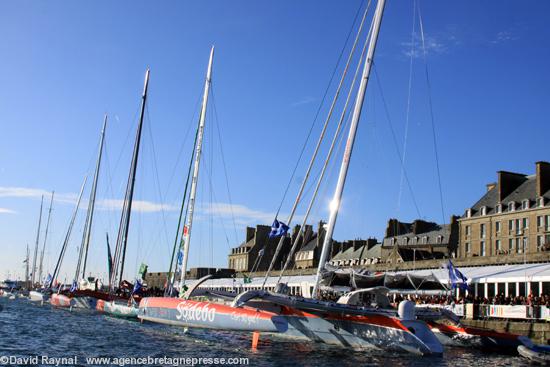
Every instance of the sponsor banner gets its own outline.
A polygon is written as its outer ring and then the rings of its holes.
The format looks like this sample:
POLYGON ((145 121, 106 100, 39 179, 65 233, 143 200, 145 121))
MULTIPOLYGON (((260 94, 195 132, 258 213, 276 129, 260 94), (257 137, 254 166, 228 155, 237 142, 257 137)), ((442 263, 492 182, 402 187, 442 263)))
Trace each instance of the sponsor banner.
POLYGON ((549 308, 545 306, 541 306, 540 309, 540 318, 546 320, 546 321, 550 321, 550 308, 549 308))
POLYGON ((523 319, 527 318, 527 306, 517 305, 489 305, 489 311, 488 316, 492 317, 503 318, 510 318, 523 319))

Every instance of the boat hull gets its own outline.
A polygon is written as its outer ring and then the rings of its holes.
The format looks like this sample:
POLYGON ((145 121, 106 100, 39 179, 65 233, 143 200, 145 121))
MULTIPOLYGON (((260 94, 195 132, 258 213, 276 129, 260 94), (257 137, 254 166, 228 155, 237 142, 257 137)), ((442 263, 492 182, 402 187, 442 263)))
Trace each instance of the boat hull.
POLYGON ((510 353, 515 353, 516 348, 522 344, 520 336, 515 334, 499 332, 493 330, 456 326, 432 322, 428 322, 430 327, 442 344, 449 346, 471 347, 491 350, 506 351, 510 351, 510 353))
POLYGON ((138 318, 142 320, 186 327, 190 327, 225 330, 244 331, 271 332, 285 332, 288 327, 286 320, 282 317, 274 313, 250 308, 246 307, 238 308, 216 303, 208 302, 201 302, 190 300, 184 300, 176 298, 152 297, 148 297, 141 300, 139 307, 138 318))
POLYGON ((320 316, 284 306, 271 305, 263 309, 246 307, 236 307, 210 302, 201 302, 171 298, 145 298, 140 302, 138 318, 143 320, 186 327, 205 328, 222 330, 263 332, 286 338, 295 338, 327 344, 341 345, 345 347, 387 349, 407 352, 421 355, 442 353, 444 349, 423 321, 402 321, 397 318, 383 315, 358 316, 330 313, 320 316), (408 328, 414 326, 416 334, 423 333, 424 342, 408 328))
POLYGON ((97 299, 90 297, 70 297, 63 294, 52 294, 50 300, 50 304, 55 307, 77 309, 89 309, 94 310, 96 309, 97 299))
POLYGON ((116 317, 133 318, 137 319, 138 315, 138 308, 134 306, 128 306, 127 304, 119 303, 114 301, 110 301, 98 300, 96 306, 96 310, 116 317))
POLYGON ((41 292, 35 291, 30 291, 29 294, 29 300, 32 302, 43 302, 48 300, 49 298, 49 296, 41 292))

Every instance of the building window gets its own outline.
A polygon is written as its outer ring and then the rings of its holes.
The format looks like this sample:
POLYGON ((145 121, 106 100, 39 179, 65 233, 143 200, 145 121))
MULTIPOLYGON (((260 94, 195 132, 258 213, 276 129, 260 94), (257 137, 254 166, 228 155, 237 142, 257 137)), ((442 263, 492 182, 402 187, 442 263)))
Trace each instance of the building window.
POLYGON ((514 252, 514 240, 515 239, 511 238, 509 240, 509 252, 510 254, 514 252))
POLYGON ((402 241, 403 246, 404 245, 407 245, 408 243, 408 239, 409 241, 408 237, 404 237, 402 241))
POLYGON ((516 231, 516 235, 520 235, 522 234, 521 221, 520 219, 516 219, 515 222, 516 231))
POLYGON ((522 225, 524 230, 527 230, 529 227, 529 219, 526 217, 522 219, 522 225))
POLYGON ((465 228, 465 234, 468 238, 471 234, 471 229, 470 225, 466 225, 465 228))
POLYGON ((466 242, 465 245, 465 250, 468 255, 471 251, 471 247, 469 242, 466 242))
POLYGON ((528 237, 523 237, 523 249, 526 254, 528 251, 529 244, 529 240, 528 237))
POLYGON ((501 223, 500 221, 496 221, 495 224, 495 232, 498 234, 500 234, 501 230, 501 223))
POLYGON ((517 253, 521 253, 521 238, 517 237, 515 240, 516 244, 516 251, 517 253))
POLYGON ((501 245, 501 241, 500 240, 496 240, 495 243, 495 248, 498 254, 499 253, 502 251, 501 245))
POLYGON ((484 205, 481 209, 481 215, 484 216, 487 214, 487 207, 485 206, 484 205))
POLYGON ((508 223, 509 234, 512 234, 514 229, 514 220, 509 220, 508 223))
POLYGON ((550 230, 550 215, 546 215, 545 218, 545 229, 546 231, 550 230))
POLYGON ((541 197, 537 198, 537 206, 540 207, 544 207, 544 197, 541 197))
POLYGON ((422 238, 422 242, 423 244, 427 244, 428 240, 428 237, 427 236, 423 236, 422 238))
POLYGON ((498 213, 502 213, 502 204, 498 203, 500 204, 497 204, 496 208, 496 212, 498 213))
POLYGON ((469 218, 472 216, 472 209, 467 209, 466 212, 466 217, 469 218))
POLYGON ((443 236, 439 235, 438 237, 437 235, 436 243, 441 244, 442 242, 443 236))
POLYGON ((509 202, 508 205, 508 210, 509 212, 514 211, 515 211, 515 202, 511 201, 513 202, 509 202))
POLYGON ((486 233, 485 231, 486 225, 484 224, 480 224, 480 238, 484 238, 486 237, 486 233))
POLYGON ((481 241, 480 244, 480 246, 481 256, 485 256, 486 254, 486 250, 485 241, 481 241))
POLYGON ((539 229, 539 230, 543 227, 544 223, 543 216, 537 216, 537 229, 539 229))
POLYGON ((530 201, 528 199, 524 199, 522 202, 522 209, 524 210, 529 209, 530 205, 530 201))

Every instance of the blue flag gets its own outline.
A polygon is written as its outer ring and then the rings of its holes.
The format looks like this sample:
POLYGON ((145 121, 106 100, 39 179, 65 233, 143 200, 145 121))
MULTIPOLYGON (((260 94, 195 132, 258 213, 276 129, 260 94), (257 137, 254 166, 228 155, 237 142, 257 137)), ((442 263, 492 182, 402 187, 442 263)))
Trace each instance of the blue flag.
POLYGON ((142 284, 140 279, 136 279, 136 281, 133 288, 132 294, 136 294, 140 292, 142 288, 142 284))
POLYGON ((74 280, 71 286, 70 291, 71 293, 74 292, 78 289, 77 284, 76 280, 75 282, 74 280))
POLYGON ((44 288, 49 288, 51 287, 51 283, 53 279, 52 280, 52 275, 48 273, 48 274, 44 282, 44 288))
POLYGON ((269 238, 274 238, 286 235, 287 231, 288 233, 289 227, 285 224, 275 219, 273 223, 271 228, 271 232, 269 234, 269 238))
POLYGON ((181 248, 178 253, 177 264, 181 266, 183 262, 183 251, 181 248))
POLYGON ((457 268, 455 268, 450 259, 448 265, 449 278, 451 282, 451 287, 452 289, 456 289, 458 287, 463 290, 468 290, 469 288, 467 283, 468 279, 465 275, 460 272, 457 268))

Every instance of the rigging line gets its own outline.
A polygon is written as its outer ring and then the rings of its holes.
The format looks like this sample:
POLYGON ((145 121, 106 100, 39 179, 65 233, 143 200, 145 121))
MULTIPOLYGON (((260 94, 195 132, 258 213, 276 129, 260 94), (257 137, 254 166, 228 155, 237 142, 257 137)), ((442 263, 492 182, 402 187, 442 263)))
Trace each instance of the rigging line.
POLYGON ((177 171, 177 167, 181 158, 184 149, 192 127, 196 125, 192 122, 194 122, 197 114, 202 96, 200 93, 199 96, 194 107, 193 114, 187 129, 184 136, 180 149, 178 153, 176 161, 172 169, 172 173, 167 185, 166 192, 168 193, 174 178, 177 171))
POLYGON ((155 174, 156 183, 161 206, 160 207, 162 216, 163 224, 163 230, 166 242, 168 243, 168 236, 166 222, 166 217, 164 200, 161 191, 160 182, 156 157, 156 153, 154 141, 152 132, 151 121, 149 113, 149 109, 148 104, 145 109, 147 118, 147 128, 151 142, 152 163, 155 174))
MULTIPOLYGON (((327 168, 332 157, 333 152, 347 114, 349 105, 359 73, 361 69, 362 61, 372 33, 373 27, 373 23, 372 23, 364 42, 360 57, 350 86, 348 92, 334 135, 321 172, 318 178, 315 189, 313 193, 297 235, 287 258, 284 266, 279 276, 277 283, 279 283, 286 269, 287 269, 291 262, 298 245, 300 236, 304 238, 302 245, 303 247, 305 244, 305 236, 304 229, 308 218, 314 205, 327 168)), ((353 48, 356 46, 361 30, 360 28, 356 41, 353 48)), ((366 11, 363 19, 364 20, 366 16, 366 11)), ((350 53, 350 61, 352 55, 350 53)))
POLYGON ((406 161, 406 157, 408 137, 409 130, 410 110, 412 90, 413 61, 415 53, 415 37, 416 15, 416 0, 413 0, 413 11, 412 22, 411 43, 410 58, 409 67, 408 92, 406 110, 405 128, 402 158, 403 165, 401 169, 400 178, 400 184, 398 196, 397 207, 397 213, 399 214, 401 203, 403 188, 404 181, 403 172, 403 168, 406 161))
POLYGON ((309 130, 305 140, 303 144, 299 155, 291 175, 276 213, 275 217, 277 218, 278 214, 279 214, 287 194, 294 178, 300 162, 308 143, 327 96, 337 71, 341 60, 347 46, 349 40, 351 36, 360 12, 365 0, 362 0, 360 5, 356 12, 352 25, 349 30, 343 46, 337 59, 336 65, 335 65, 328 83, 309 130))
POLYGON ((398 157, 400 163, 403 170, 404 177, 411 195, 412 200, 416 210, 418 217, 421 218, 420 210, 419 209, 407 172, 403 164, 401 153, 399 147, 396 136, 390 116, 388 108, 383 92, 379 76, 377 70, 376 63, 373 62, 374 70, 376 78, 377 84, 381 97, 387 121, 390 128, 391 133, 396 153, 398 157))
POLYGON ((420 32, 421 36, 425 69, 426 82, 428 91, 428 96, 432 134, 434 147, 436 166, 438 181, 440 199, 442 219, 443 224, 446 224, 446 219, 444 207, 443 195, 441 179, 440 167, 435 126, 435 121, 433 109, 431 86, 428 69, 427 54, 425 44, 424 30, 422 18, 419 5, 417 4, 418 11, 420 32))
MULTIPOLYGON (((346 64, 342 74, 328 113, 314 151, 303 179, 286 224, 290 228, 292 219, 299 204, 301 202, 303 191, 308 180, 312 169, 315 162, 321 145, 324 139, 325 134, 332 115, 342 87, 344 82, 357 45, 370 7, 371 1, 369 0, 366 7, 359 27, 352 47, 349 52, 346 64)), ((285 236, 281 236, 278 243, 274 254, 263 281, 262 287, 264 287, 268 277, 276 262, 284 242, 285 236)))
POLYGON ((215 116, 214 121, 217 131, 219 142, 221 157, 226 183, 227 192, 229 201, 232 218, 235 238, 235 242, 238 243, 238 237, 236 227, 236 222, 234 213, 233 202, 230 190, 226 164, 221 135, 217 110, 215 99, 214 91, 214 87, 212 83, 211 88, 212 104, 214 115, 215 116))

